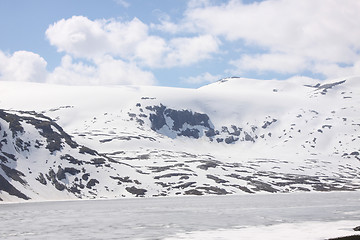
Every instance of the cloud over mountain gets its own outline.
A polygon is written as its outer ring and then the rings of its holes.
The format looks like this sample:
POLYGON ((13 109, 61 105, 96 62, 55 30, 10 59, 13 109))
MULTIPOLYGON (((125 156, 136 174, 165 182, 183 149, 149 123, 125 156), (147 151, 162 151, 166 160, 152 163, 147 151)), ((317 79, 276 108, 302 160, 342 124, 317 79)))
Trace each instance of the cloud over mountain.
MULTIPOLYGON (((320 78, 333 78, 343 76, 360 74, 360 36, 359 17, 360 3, 352 0, 338 1, 334 0, 304 1, 287 0, 242 1, 238 0, 220 1, 202 0, 183 3, 176 16, 168 9, 153 8, 151 18, 142 17, 142 13, 121 17, 117 16, 95 17, 79 15, 56 20, 50 24, 45 32, 46 39, 55 49, 61 63, 55 66, 38 54, 30 51, 17 51, 7 54, 0 50, 0 80, 51 82, 71 84, 159 84, 159 78, 166 76, 168 83, 179 81, 195 86, 205 82, 213 82, 215 76, 227 76, 231 75, 269 79, 273 78, 284 79, 297 75, 320 78)), ((126 8, 130 13, 134 6, 126 1, 114 0, 112 4, 126 8)))
POLYGON ((216 38, 210 35, 202 35, 191 37, 171 38, 167 40, 158 36, 149 34, 149 27, 144 23, 136 18, 130 21, 124 22, 112 19, 108 20, 91 20, 82 16, 75 16, 68 19, 63 19, 49 26, 46 32, 46 35, 52 45, 57 47, 58 51, 67 53, 79 58, 96 59, 106 54, 126 60, 138 62, 139 65, 156 68, 180 66, 185 66, 210 57, 212 53, 217 52, 219 43, 216 38))
POLYGON ((17 51, 10 55, 4 53, 0 50, 0 80, 15 81, 45 82, 47 73, 46 68, 47 62, 39 55, 31 52, 25 51, 17 51))
POLYGON ((241 1, 233 0, 226 3, 215 5, 196 6, 187 10, 184 20, 186 24, 192 23, 197 32, 223 37, 225 41, 244 41, 246 45, 261 48, 257 53, 250 53, 242 55, 236 60, 239 71, 254 70, 279 72, 286 71, 293 74, 306 70, 316 73, 320 73, 331 78, 338 75, 359 73, 359 69, 353 66, 357 64, 360 58, 359 50, 360 46, 359 16, 360 2, 348 0, 343 1, 329 0, 312 1, 308 0, 299 1, 291 0, 270 0, 246 4, 241 1), (328 66, 333 66, 334 64, 337 70, 329 71, 328 66), (342 63, 351 67, 341 67, 342 63))

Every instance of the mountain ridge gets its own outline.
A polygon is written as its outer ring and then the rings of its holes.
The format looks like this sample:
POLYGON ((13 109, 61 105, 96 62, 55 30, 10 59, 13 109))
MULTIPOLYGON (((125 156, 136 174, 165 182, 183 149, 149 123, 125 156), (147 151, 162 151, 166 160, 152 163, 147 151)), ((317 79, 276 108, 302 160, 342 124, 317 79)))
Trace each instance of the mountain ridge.
POLYGON ((360 105, 360 78, 353 77, 322 81, 303 79, 286 81, 228 78, 197 89, 187 89, 137 86, 93 87, 72 87, 41 84, 0 82, 0 138, 1 181, 8 187, 0 189, 0 197, 3 201, 42 200, 168 196, 185 195, 232 194, 270 192, 357 190, 360 185, 357 176, 360 170, 360 115, 356 107, 360 105))

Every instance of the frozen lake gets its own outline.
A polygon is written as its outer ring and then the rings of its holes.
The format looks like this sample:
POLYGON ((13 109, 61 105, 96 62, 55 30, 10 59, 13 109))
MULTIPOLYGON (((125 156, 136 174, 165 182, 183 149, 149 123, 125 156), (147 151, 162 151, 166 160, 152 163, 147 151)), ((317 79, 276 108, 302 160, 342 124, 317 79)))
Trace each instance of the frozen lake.
POLYGON ((0 239, 165 239, 242 239, 259 239, 262 235, 269 239, 286 239, 286 234, 296 235, 293 239, 325 239, 322 237, 332 237, 355 234, 351 228, 360 225, 360 192, 336 192, 332 193, 306 193, 227 196, 160 198, 79 201, 0 204, 0 239))

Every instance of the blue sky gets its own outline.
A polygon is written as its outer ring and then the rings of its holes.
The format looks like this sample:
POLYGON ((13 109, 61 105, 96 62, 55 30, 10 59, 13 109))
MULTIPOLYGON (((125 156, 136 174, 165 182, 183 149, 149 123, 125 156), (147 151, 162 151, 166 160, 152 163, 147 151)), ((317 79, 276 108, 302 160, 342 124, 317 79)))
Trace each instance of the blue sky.
POLYGON ((321 79, 333 78, 360 74, 360 1, 348 0, 341 1, 333 0, 266 0, 262 1, 242 0, 219 1, 215 0, 66 0, 59 1, 44 0, 1 0, 0 5, 0 81, 27 81, 79 85, 97 85, 130 84, 171 86, 182 87, 198 87, 228 76, 237 76, 262 79, 287 79, 297 75, 321 79))

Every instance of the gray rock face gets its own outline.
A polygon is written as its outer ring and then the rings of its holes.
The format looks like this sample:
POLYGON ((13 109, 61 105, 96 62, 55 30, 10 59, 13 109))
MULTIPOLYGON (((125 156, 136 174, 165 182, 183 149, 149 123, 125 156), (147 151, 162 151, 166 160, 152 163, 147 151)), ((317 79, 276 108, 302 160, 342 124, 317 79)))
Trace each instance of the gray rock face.
MULTIPOLYGON (((254 142, 258 137, 256 134, 258 127, 256 126, 250 126, 251 128, 247 132, 241 127, 234 125, 228 126, 219 126, 218 129, 213 125, 209 116, 204 113, 200 113, 189 110, 179 110, 168 108, 165 105, 161 104, 158 106, 148 106, 144 108, 150 111, 149 118, 152 130, 162 134, 165 134, 169 137, 174 138, 174 136, 181 136, 198 139, 204 136, 208 138, 212 142, 229 144, 233 144, 238 141, 245 141, 254 142)), ((273 119, 270 121, 264 121, 264 125, 261 127, 264 129, 277 121, 277 119, 273 119)))
POLYGON ((178 132, 178 136, 182 136, 191 137, 198 139, 200 136, 200 131, 197 129, 190 129, 189 128, 185 129, 186 130, 180 132, 179 134, 178 132))
POLYGON ((17 189, 8 181, 1 175, 0 176, 0 190, 3 191, 7 192, 9 194, 25 200, 29 200, 30 198, 24 194, 22 193, 17 189))
POLYGON ((90 179, 86 186, 87 188, 91 188, 100 182, 96 179, 90 179))
POLYGON ((278 121, 276 120, 278 119, 272 119, 272 121, 265 121, 263 126, 261 127, 264 129, 265 129, 271 125, 272 124, 278 121))
POLYGON ((41 184, 46 185, 47 185, 47 182, 43 174, 44 173, 40 173, 38 177, 35 179, 38 180, 41 184))
POLYGON ((209 118, 207 114, 200 113, 187 110, 177 110, 168 108, 160 103, 160 106, 149 106, 145 107, 152 112, 149 116, 149 119, 151 123, 151 130, 157 131, 161 129, 166 126, 171 130, 176 133, 177 136, 183 136, 190 137, 198 139, 202 134, 198 128, 204 129, 205 134, 210 137, 215 135, 215 130, 210 126, 212 125, 209 118))
POLYGON ((230 136, 225 139, 225 143, 230 144, 235 142, 239 140, 239 138, 234 138, 234 136, 230 136))
POLYGON ((166 107, 162 105, 158 106, 149 107, 151 106, 149 106, 145 108, 152 111, 155 113, 150 114, 149 118, 151 122, 151 129, 155 131, 160 130, 166 123, 164 113, 164 109, 165 111, 166 107))
POLYGON ((186 123, 190 125, 191 126, 203 126, 203 127, 211 129, 211 128, 209 124, 209 117, 205 114, 194 112, 187 110, 180 110, 166 109, 164 113, 165 113, 166 116, 170 118, 174 121, 172 129, 176 131, 180 130, 183 126, 186 123))
POLYGON ((146 189, 140 189, 133 186, 134 187, 126 187, 126 190, 131 193, 137 196, 137 197, 142 196, 144 196, 147 191, 146 189))

